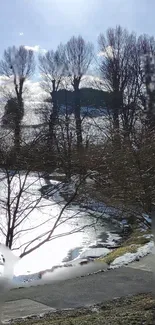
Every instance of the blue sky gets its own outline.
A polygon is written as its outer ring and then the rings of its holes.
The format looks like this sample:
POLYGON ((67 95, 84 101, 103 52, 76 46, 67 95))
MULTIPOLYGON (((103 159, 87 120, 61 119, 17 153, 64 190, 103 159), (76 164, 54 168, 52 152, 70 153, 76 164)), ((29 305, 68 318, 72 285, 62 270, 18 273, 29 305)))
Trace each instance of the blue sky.
POLYGON ((121 24, 123 27, 127 27, 130 31, 134 30, 138 34, 142 33, 155 34, 155 21, 154 17, 155 13, 155 0, 0 0, 0 57, 2 54, 4 49, 11 45, 21 45, 21 44, 33 47, 37 45, 44 49, 55 49, 61 40, 64 43, 73 35, 81 34, 84 38, 97 44, 97 38, 100 32, 104 32, 109 27, 113 27, 117 24, 121 24))

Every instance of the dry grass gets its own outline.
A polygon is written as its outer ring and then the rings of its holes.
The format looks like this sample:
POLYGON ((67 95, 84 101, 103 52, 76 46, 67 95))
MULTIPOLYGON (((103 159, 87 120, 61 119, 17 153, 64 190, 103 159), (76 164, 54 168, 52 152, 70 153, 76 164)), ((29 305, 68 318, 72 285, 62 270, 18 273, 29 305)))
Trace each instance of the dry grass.
POLYGON ((128 245, 134 244, 139 245, 144 245, 150 241, 150 239, 149 238, 145 238, 144 235, 148 235, 151 234, 150 231, 147 231, 144 233, 145 232, 141 233, 139 232, 141 231, 135 230, 131 235, 126 241, 125 244, 128 245))
POLYGON ((139 245, 131 244, 133 245, 127 246, 123 246, 114 250, 106 256, 103 258, 99 260, 102 261, 108 264, 109 265, 118 257, 119 257, 127 253, 136 253, 138 248, 141 246, 139 245))

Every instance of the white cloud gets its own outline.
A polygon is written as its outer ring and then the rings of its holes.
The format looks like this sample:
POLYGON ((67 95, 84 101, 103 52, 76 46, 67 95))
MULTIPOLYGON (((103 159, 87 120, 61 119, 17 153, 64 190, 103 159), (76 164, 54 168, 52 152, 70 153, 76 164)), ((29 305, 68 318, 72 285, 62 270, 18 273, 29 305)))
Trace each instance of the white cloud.
POLYGON ((21 32, 20 31, 19 36, 23 36, 24 34, 25 33, 21 32))
POLYGON ((111 46, 107 46, 105 50, 106 51, 100 51, 97 55, 100 57, 104 56, 104 57, 108 58, 106 57, 111 58, 113 57, 113 50, 111 46))
MULTIPOLYGON (((23 96, 25 105, 30 106, 31 109, 31 105, 27 105, 26 103, 30 103, 31 102, 33 108, 34 106, 34 105, 38 106, 46 99, 48 95, 47 94, 41 87, 39 82, 34 82, 30 80, 28 80, 24 83, 24 87, 23 96)), ((0 108, 3 103, 3 107, 8 99, 8 98, 16 96, 14 88, 13 78, 8 79, 2 78, 0 75, 0 108)), ((1 117, 1 113, 2 111, 0 110, 0 119, 1 117)), ((30 112, 30 110, 27 111, 30 112)))
POLYGON ((39 46, 40 45, 31 46, 25 45, 27 46, 24 46, 26 50, 30 50, 34 52, 46 53, 47 51, 39 46))
POLYGON ((8 81, 9 80, 11 80, 9 78, 3 75, 1 75, 0 78, 0 84, 2 84, 8 81))
POLYGON ((106 52, 101 51, 96 55, 100 57, 105 55, 103 54, 106 52))
POLYGON ((36 46, 24 46, 26 50, 31 50, 35 52, 38 52, 40 48, 39 45, 34 45, 36 46))
POLYGON ((26 100, 30 100, 30 97, 32 101, 39 102, 45 100, 43 99, 47 97, 47 95, 42 88, 41 89, 40 82, 38 81, 35 82, 31 80, 27 80, 25 84, 25 85, 28 90, 28 92, 24 94, 24 96, 26 100))

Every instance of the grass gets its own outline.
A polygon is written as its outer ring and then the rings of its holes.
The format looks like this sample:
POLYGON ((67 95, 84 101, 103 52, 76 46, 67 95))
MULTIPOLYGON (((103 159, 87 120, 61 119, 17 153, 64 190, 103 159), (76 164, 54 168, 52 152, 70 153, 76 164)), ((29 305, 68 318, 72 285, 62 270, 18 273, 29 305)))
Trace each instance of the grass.
POLYGON ((111 302, 104 303, 94 307, 94 308, 83 309, 79 309, 70 311, 62 311, 47 315, 40 319, 35 318, 15 321, 14 324, 29 325, 143 325, 151 325, 155 324, 155 299, 151 295, 147 294, 142 294, 136 296, 124 298, 116 299, 111 302))
POLYGON ((127 253, 136 253, 138 248, 141 246, 139 245, 138 245, 132 244, 134 245, 127 246, 123 246, 114 250, 103 258, 99 260, 106 263, 109 265, 118 257, 119 257, 127 253))

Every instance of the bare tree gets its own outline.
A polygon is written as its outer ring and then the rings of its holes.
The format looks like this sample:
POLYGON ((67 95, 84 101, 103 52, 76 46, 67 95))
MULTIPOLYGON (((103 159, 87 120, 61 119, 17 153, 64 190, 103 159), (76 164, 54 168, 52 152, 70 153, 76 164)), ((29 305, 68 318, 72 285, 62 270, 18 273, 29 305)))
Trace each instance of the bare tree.
POLYGON ((110 205, 120 206, 124 206, 124 208, 135 210, 135 221, 136 219, 136 213, 139 214, 145 213, 150 214, 155 196, 154 186, 155 182, 154 172, 155 172, 155 158, 154 152, 155 148, 154 143, 155 136, 146 131, 145 127, 141 127, 140 129, 136 128, 131 140, 130 138, 128 142, 122 144, 120 148, 117 148, 111 139, 106 141, 103 146, 99 160, 96 167, 97 174, 93 177, 96 178, 97 189, 101 190, 102 196, 106 202, 110 205))
POLYGON ((146 118, 145 121, 150 130, 154 129, 155 123, 155 41, 154 37, 150 37, 146 35, 141 35, 138 40, 139 48, 140 48, 142 65, 143 77, 143 89, 141 97, 142 101, 143 109, 145 113, 146 118))
POLYGON ((0 74, 8 78, 8 79, 12 79, 13 82, 16 99, 17 104, 16 111, 15 125, 14 130, 14 139, 15 151, 17 154, 20 150, 21 132, 21 119, 24 114, 24 110, 23 95, 25 81, 32 76, 35 67, 34 60, 34 55, 33 51, 30 50, 26 50, 24 46, 19 46, 21 47, 17 48, 13 46, 4 51, 4 56, 2 60, 0 62, 0 74))
POLYGON ((65 90, 65 111, 64 115, 60 116, 59 115, 58 124, 58 128, 56 133, 55 134, 55 140, 57 151, 57 156, 64 171, 66 176, 66 180, 69 181, 71 180, 72 172, 73 172, 72 168, 73 162, 73 153, 74 149, 75 139, 74 134, 75 136, 75 130, 74 123, 71 116, 69 115, 68 102, 67 94, 67 90, 65 90))
POLYGON ((40 55, 39 58, 39 66, 40 70, 43 80, 41 84, 43 88, 51 97, 52 106, 50 110, 49 123, 49 133, 51 141, 53 141, 54 133, 54 127, 55 127, 58 116, 57 92, 62 82, 64 75, 65 70, 64 61, 64 47, 61 43, 56 50, 57 51, 50 50, 52 51, 48 51, 45 55, 40 55))
POLYGON ((138 70, 140 66, 138 53, 137 48, 137 44, 136 37, 133 33, 129 34, 127 30, 119 26, 115 28, 109 28, 105 37, 102 33, 99 38, 100 58, 100 70, 106 90, 111 93, 111 100, 108 102, 111 115, 113 119, 113 126, 116 133, 118 133, 120 128, 120 113, 122 116, 123 125, 125 134, 129 134, 131 130, 134 120, 136 110, 137 106, 137 94, 139 90, 139 72, 138 70))
MULTIPOLYGON (((74 200, 76 197, 82 183, 77 182, 73 191, 67 201, 57 195, 63 186, 62 182, 54 185, 48 181, 48 185, 45 192, 42 191, 45 183, 38 172, 33 173, 29 170, 25 171, 16 170, 12 171, 6 166, 1 173, 0 186, 1 197, 0 202, 1 209, 0 226, 0 234, 1 242, 5 241, 5 245, 13 250, 18 250, 20 253, 20 257, 27 255, 40 247, 46 243, 59 237, 66 236, 76 232, 81 231, 88 225, 82 226, 77 223, 78 212, 64 212, 74 200), (64 224, 72 222, 72 226, 68 231, 55 234, 56 229, 64 224), (75 226, 73 226, 74 222, 75 220, 75 226), (55 206, 57 206, 56 211, 55 206), (53 213, 52 210, 56 212, 53 213)), ((93 219, 92 224, 95 223, 93 219)))
MULTIPOLYGON (((0 201, 2 212, 0 222, 1 242, 5 237, 5 245, 13 250, 18 250, 21 252, 20 257, 27 255, 40 247, 44 244, 56 238, 68 235, 82 230, 84 226, 77 225, 75 221, 76 226, 66 232, 55 235, 55 230, 62 225, 70 222, 77 218, 78 213, 64 213, 67 208, 74 200, 81 184, 78 184, 74 192, 66 203, 61 197, 61 200, 56 202, 49 200, 45 200, 39 192, 36 192, 37 185, 40 181, 40 177, 36 175, 32 176, 30 172, 23 173, 16 170, 13 175, 9 170, 5 170, 5 176, 1 182, 3 184, 3 188, 5 189, 0 201), (56 214, 49 213, 55 206, 58 205, 60 212, 56 214), (36 219, 35 214, 39 214, 40 211, 43 217, 40 219, 36 219), (48 210, 49 214, 44 213, 47 208, 48 210)), ((53 186, 53 190, 49 189, 52 193, 52 197, 60 190, 61 184, 53 186)))
POLYGON ((71 78, 71 83, 73 87, 74 91, 74 95, 75 105, 74 110, 76 125, 77 147, 80 148, 82 144, 82 127, 81 122, 80 107, 81 109, 80 100, 80 84, 82 77, 86 74, 91 63, 93 58, 93 45, 90 43, 85 41, 81 36, 77 37, 73 36, 68 42, 66 45, 65 57, 65 61, 66 71, 67 76, 71 78))

